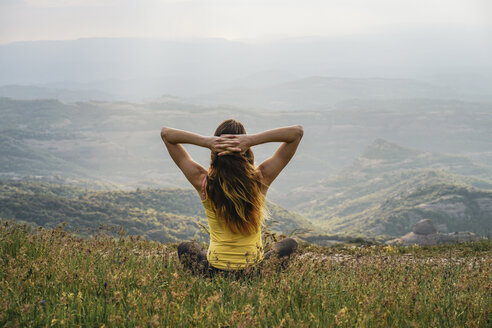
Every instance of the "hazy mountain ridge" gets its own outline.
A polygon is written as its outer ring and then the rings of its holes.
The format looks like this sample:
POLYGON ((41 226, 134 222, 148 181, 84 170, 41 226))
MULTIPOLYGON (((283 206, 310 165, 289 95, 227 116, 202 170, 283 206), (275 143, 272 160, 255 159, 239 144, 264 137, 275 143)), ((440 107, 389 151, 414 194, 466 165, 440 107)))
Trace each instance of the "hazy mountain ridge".
POLYGON ((268 42, 247 43, 216 38, 202 38, 175 40, 140 38, 82 38, 74 40, 54 40, 18 42, 0 45, 0 84, 34 85, 79 90, 95 89, 106 93, 135 98, 163 94, 188 97, 227 88, 245 77, 265 72, 286 72, 283 77, 278 74, 271 81, 281 81, 290 75, 304 77, 317 75, 361 77, 374 77, 383 73, 385 78, 405 77, 433 83, 458 90, 471 99, 491 99, 490 88, 485 87, 492 79, 488 54, 490 46, 477 31, 433 26, 422 29, 404 30, 392 29, 382 33, 372 33, 340 37, 311 37, 289 38, 268 42))
POLYGON ((62 88, 57 88, 33 85, 4 85, 0 87, 0 97, 8 97, 18 99, 56 99, 65 102, 69 102, 93 100, 117 100, 123 97, 113 95, 93 89, 84 90, 70 89, 66 86, 62 88))
POLYGON ((447 86, 442 86, 411 79, 378 77, 372 78, 356 78, 321 76, 312 76, 288 80, 289 74, 283 74, 272 72, 262 72, 234 80, 229 82, 227 87, 221 88, 209 93, 204 93, 192 96, 173 96, 172 91, 148 81, 134 82, 140 89, 149 90, 140 97, 132 95, 136 88, 131 86, 132 81, 113 81, 90 83, 81 88, 80 84, 67 82, 63 87, 53 87, 49 85, 8 85, 0 86, 0 96, 18 99, 57 99, 64 102, 87 101, 116 101, 123 100, 140 101, 144 99, 160 99, 168 97, 177 101, 202 105, 225 105, 271 111, 288 110, 331 110, 348 101, 356 100, 360 101, 410 99, 456 100, 460 99, 477 100, 460 91, 447 86), (113 89, 104 92, 99 90, 107 90, 111 85, 113 89), (121 90, 115 89, 115 85, 120 85, 121 90))
POLYGON ((257 108, 268 110, 288 110, 331 109, 336 105, 341 102, 353 99, 386 99, 411 99, 415 98, 448 99, 460 99, 460 92, 447 87, 443 87, 408 79, 372 78, 349 78, 317 76, 313 76, 267 87, 237 87, 206 95, 198 96, 190 99, 196 102, 206 104, 227 104, 244 107, 257 108))
MULTIPOLYGON (((485 104, 459 101, 413 100, 384 101, 360 102, 353 101, 345 103, 344 107, 327 112, 321 111, 300 112, 296 111, 280 112, 257 111, 225 106, 207 107, 172 101, 136 103, 122 102, 79 102, 67 104, 56 100, 19 100, 0 97, 0 134, 4 140, 0 145, 3 156, 0 175, 59 175, 108 181, 121 187, 176 187, 187 188, 189 184, 166 152, 159 135, 160 128, 164 125, 192 131, 204 135, 211 135, 218 124, 229 117, 243 122, 249 134, 281 126, 300 124, 304 126, 305 136, 295 156, 271 187, 269 195, 274 202, 281 202, 287 192, 299 186, 306 186, 327 178, 354 161, 367 148, 367 141, 380 137, 430 152, 438 151, 465 155, 492 165, 490 129, 492 122, 492 107, 485 104), (36 159, 30 158, 34 154, 40 154, 36 159)), ((279 144, 268 144, 253 147, 257 164, 271 156, 279 144)), ((209 165, 209 151, 198 147, 187 147, 193 158, 205 167, 209 165)), ((463 160, 461 174, 468 169, 469 163, 463 160)), ((471 167, 478 172, 484 169, 475 163, 471 167)))

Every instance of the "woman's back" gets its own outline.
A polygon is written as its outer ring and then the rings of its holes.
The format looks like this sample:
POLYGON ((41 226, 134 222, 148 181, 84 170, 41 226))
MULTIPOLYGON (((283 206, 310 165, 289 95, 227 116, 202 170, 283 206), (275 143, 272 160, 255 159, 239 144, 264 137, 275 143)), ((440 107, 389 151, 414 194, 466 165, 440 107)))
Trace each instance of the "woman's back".
POLYGON ((210 235, 210 242, 207 254, 207 259, 213 267, 224 270, 231 270, 242 269, 249 265, 253 265, 259 262, 263 259, 263 247, 261 235, 261 226, 257 231, 247 235, 234 232, 218 217, 205 193, 201 201, 204 207, 208 223, 210 235))

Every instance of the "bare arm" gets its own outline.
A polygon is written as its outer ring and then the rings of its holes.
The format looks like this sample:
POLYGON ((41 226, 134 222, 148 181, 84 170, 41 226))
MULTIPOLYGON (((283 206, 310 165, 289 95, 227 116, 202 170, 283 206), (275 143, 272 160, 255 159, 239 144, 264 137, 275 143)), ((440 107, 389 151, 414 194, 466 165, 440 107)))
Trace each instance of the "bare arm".
POLYGON ((298 144, 303 135, 303 129, 301 125, 297 125, 295 126, 291 126, 278 128, 265 131, 260 133, 249 135, 249 143, 250 147, 261 144, 265 143, 274 142, 282 142, 289 143, 296 142, 298 144))
POLYGON ((161 136, 164 141, 174 145, 177 144, 192 144, 206 148, 210 148, 210 141, 211 141, 210 137, 203 136, 190 132, 182 130, 165 127, 161 128, 161 136))
POLYGON ((181 130, 164 127, 161 130, 161 137, 171 157, 180 170, 181 170, 187 179, 194 187, 198 191, 200 191, 201 185, 201 180, 206 173, 206 169, 198 163, 194 161, 186 150, 181 144, 182 143, 195 144, 201 146, 206 146, 206 138, 197 134, 181 130))
POLYGON ((263 182, 267 185, 271 184, 291 159, 295 153, 303 135, 303 128, 301 125, 297 125, 268 130, 260 133, 249 135, 222 135, 222 137, 239 140, 239 144, 226 151, 219 153, 219 155, 225 155, 233 151, 239 151, 243 153, 250 147, 261 144, 271 142, 282 142, 282 143, 273 155, 258 166, 258 168, 262 174, 263 178, 263 182))
POLYGON ((161 137, 171 157, 175 163, 180 169, 191 184, 200 192, 202 182, 205 174, 207 174, 207 170, 199 164, 193 160, 186 150, 181 144, 191 144, 211 149, 217 151, 223 151, 232 145, 236 145, 238 141, 226 140, 213 136, 209 137, 182 130, 165 127, 161 128, 161 137))
POLYGON ((259 165, 258 169, 260 170, 263 176, 263 182, 269 186, 285 167, 294 155, 301 140, 303 135, 303 129, 301 125, 296 126, 286 127, 266 131, 251 136, 251 145, 256 145, 269 142, 283 142, 272 156, 259 165))

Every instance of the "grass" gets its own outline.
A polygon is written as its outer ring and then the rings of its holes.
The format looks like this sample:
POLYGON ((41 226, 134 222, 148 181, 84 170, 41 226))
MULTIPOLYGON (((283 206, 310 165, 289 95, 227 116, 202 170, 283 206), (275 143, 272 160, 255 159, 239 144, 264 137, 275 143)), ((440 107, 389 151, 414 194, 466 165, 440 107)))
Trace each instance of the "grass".
POLYGON ((398 247, 381 245, 322 247, 304 244, 284 271, 275 262, 266 263, 260 274, 246 278, 222 275, 211 278, 196 277, 182 267, 177 259, 176 244, 165 244, 122 235, 116 239, 102 233, 92 239, 80 239, 60 228, 49 230, 41 228, 32 231, 30 227, 0 221, 0 326, 9 327, 140 327, 155 326, 184 327, 410 327, 490 327, 492 303, 492 240, 431 247, 398 247))

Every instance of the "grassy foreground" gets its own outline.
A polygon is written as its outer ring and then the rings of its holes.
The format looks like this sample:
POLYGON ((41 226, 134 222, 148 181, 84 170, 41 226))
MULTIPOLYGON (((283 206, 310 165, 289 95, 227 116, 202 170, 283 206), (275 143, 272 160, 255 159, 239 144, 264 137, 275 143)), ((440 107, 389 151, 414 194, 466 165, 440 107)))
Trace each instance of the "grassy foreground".
POLYGON ((208 278, 195 277, 181 267, 177 259, 176 244, 166 245, 133 237, 108 238, 103 235, 90 239, 80 239, 61 229, 32 231, 25 226, 0 221, 0 326, 11 327, 24 326, 45 327, 136 327, 159 326, 182 327, 329 327, 490 327, 492 323, 492 240, 450 246, 428 247, 401 247, 377 246, 325 248, 303 244, 296 257, 283 272, 276 263, 267 263, 260 274, 246 279, 223 276, 208 278))

